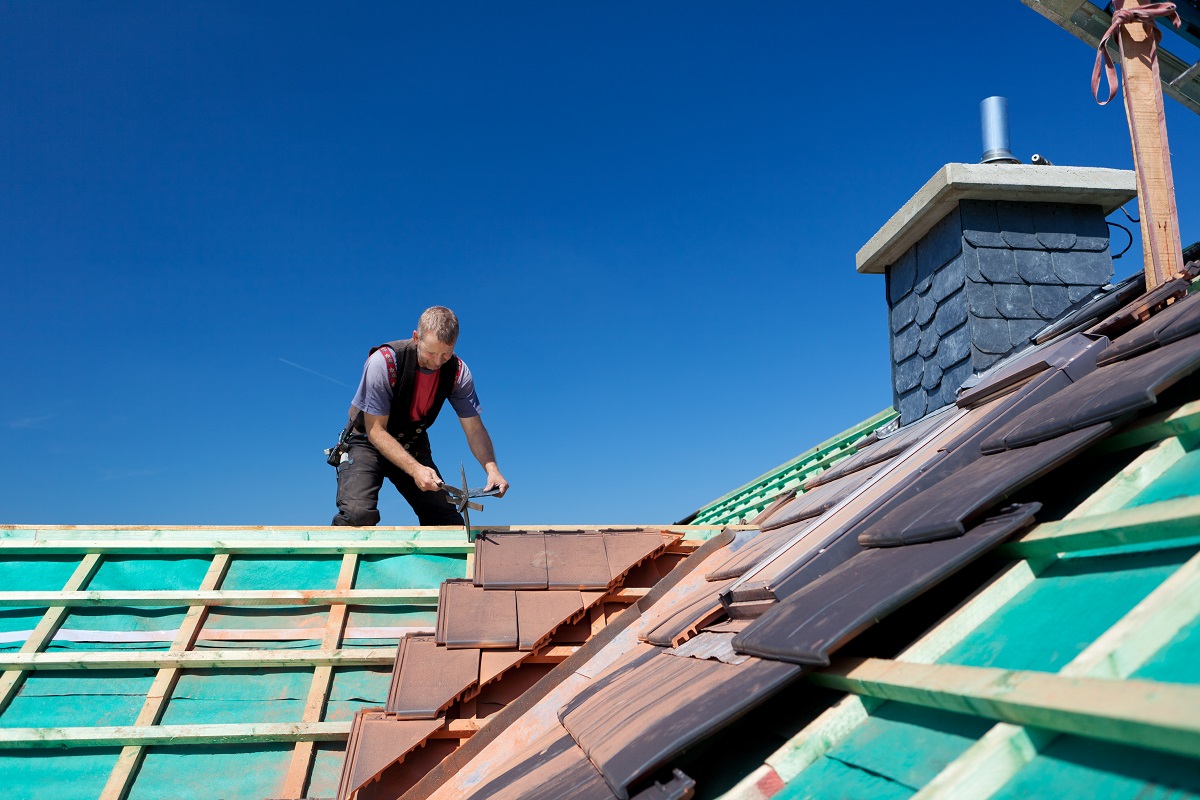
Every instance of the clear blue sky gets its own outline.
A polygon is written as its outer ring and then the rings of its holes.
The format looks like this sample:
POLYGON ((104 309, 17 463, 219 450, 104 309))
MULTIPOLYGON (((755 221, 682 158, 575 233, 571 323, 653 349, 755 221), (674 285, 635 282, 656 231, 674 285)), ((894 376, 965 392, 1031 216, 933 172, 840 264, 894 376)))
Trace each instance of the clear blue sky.
MULTIPOLYGON (((0 2, 0 255, 3 272, 0 419, 0 523, 326 525, 334 510, 334 474, 320 452, 336 438, 369 346, 410 334, 423 307, 449 304, 463 320, 458 350, 471 365, 511 493, 475 517, 476 523, 669 523, 890 404, 883 277, 855 274, 854 253, 944 162, 979 160, 978 101, 994 93, 1010 97, 1013 151, 1025 161, 1036 151, 1061 164, 1132 167, 1124 109, 1096 106, 1088 91, 1093 52, 1016 0, 844 6, 780 3, 70 3, 0 2)), ((1200 239, 1200 118, 1166 101, 1184 240, 1200 239)), ((433 428, 436 459, 447 474, 466 461, 473 484, 484 480, 451 414, 433 428)), ((409 508, 385 486, 384 524, 415 524, 409 508)), ((1129 257, 1117 264, 1122 277, 1140 266, 1129 257)))

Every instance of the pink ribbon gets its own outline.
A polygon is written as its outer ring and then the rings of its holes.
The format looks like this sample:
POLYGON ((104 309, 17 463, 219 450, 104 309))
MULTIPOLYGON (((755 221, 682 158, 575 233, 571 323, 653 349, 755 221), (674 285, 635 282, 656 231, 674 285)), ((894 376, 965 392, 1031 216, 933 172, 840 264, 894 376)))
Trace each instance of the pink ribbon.
MULTIPOLYGON (((1106 46, 1112 36, 1124 25, 1134 22, 1152 23, 1156 17, 1171 17, 1175 28, 1181 27, 1181 20, 1176 10, 1176 4, 1169 2, 1159 2, 1133 8, 1120 8, 1114 11, 1111 25, 1099 42, 1097 54, 1092 76, 1092 89, 1094 97, 1100 105, 1105 105, 1114 98, 1118 90, 1118 81, 1116 69, 1106 46), (1102 64, 1109 87, 1109 94, 1107 100, 1099 100, 1099 88, 1102 64)), ((1157 43, 1162 37, 1157 25, 1152 25, 1151 61, 1155 60, 1157 43)))

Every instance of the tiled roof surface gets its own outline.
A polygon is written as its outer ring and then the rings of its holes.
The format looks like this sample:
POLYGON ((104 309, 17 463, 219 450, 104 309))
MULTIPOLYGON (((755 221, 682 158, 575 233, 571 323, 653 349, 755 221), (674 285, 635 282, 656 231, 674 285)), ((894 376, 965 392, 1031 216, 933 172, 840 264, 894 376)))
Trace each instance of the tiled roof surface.
MULTIPOLYGON (((963 393, 962 403, 889 437, 877 435, 861 449, 842 448, 842 464, 762 517, 761 529, 727 533, 690 557, 686 573, 661 594, 626 610, 614 637, 584 660, 561 665, 546 680, 558 684, 511 722, 514 732, 496 731, 456 771, 416 786, 411 798, 592 796, 626 798, 664 789, 663 779, 687 760, 683 754, 707 741, 721 741, 723 729, 777 692, 804 692, 801 675, 834 687, 858 686, 856 674, 877 674, 889 686, 918 686, 922 674, 892 678, 879 660, 837 662, 838 653, 875 624, 1015 537, 1030 549, 1048 535, 1035 519, 1045 503, 1062 507, 1055 488, 1065 484, 1080 456, 1128 437, 1165 394, 1180 403, 1200 397, 1200 384, 1187 378, 1200 366, 1200 345, 1190 297, 1177 293, 1169 305, 1155 302, 1141 321, 1106 309, 1101 320, 1078 314, 1089 334, 1060 333, 1060 338, 1009 358, 963 393), (1123 326, 1124 344, 1114 349, 1103 332, 1123 326), (1098 364, 1097 356, 1107 351, 1119 355, 1098 364)), ((763 797, 777 794, 787 782, 755 784, 763 797)), ((534 547, 521 558, 536 570, 543 566, 534 547)), ((917 698, 917 688, 893 690, 917 698)))
MULTIPOLYGON (((468 739, 480 723, 523 692, 564 656, 549 656, 556 643, 569 647, 589 637, 590 626, 579 635, 587 611, 599 612, 598 620, 604 620, 604 602, 640 565, 659 556, 681 537, 658 530, 604 530, 565 532, 481 532, 476 540, 473 579, 449 579, 441 583, 434 636, 410 635, 400 641, 386 708, 361 710, 355 717, 337 797, 393 797, 417 782, 457 746, 457 734, 468 739), (428 743, 437 736, 438 758, 428 758, 428 743)), ((554 755, 568 775, 563 780, 586 794, 591 778, 587 770, 571 773, 581 764, 568 749, 554 755)))

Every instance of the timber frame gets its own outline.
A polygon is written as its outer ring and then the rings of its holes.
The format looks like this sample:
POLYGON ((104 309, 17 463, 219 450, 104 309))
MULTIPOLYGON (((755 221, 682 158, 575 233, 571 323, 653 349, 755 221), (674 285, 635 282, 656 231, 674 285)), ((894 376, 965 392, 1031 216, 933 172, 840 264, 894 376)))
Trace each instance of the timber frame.
MULTIPOLYGON (((318 742, 346 741, 352 723, 324 720, 335 667, 388 667, 395 661, 397 646, 344 646, 349 608, 363 606, 413 606, 436 609, 438 589, 355 589, 356 570, 363 555, 390 556, 412 554, 463 556, 463 575, 470 575, 474 546, 461 528, 382 527, 367 529, 280 527, 0 526, 0 552, 4 558, 78 555, 80 560, 60 591, 0 591, 0 608, 44 608, 37 626, 25 635, 19 651, 0 652, 0 714, 10 705, 31 673, 49 671, 115 670, 155 670, 155 677, 133 726, 0 728, 0 750, 118 747, 122 748, 100 798, 121 800, 129 795, 147 748, 293 743, 294 747, 280 798, 305 798, 318 742), (301 722, 159 725, 183 670, 239 669, 285 667, 313 670, 301 722), (182 623, 173 631, 118 634, 108 641, 131 643, 170 640, 168 650, 103 649, 46 651, 74 607, 106 608, 186 608, 182 623), (316 556, 341 555, 336 587, 322 590, 222 590, 231 561, 241 556, 316 556), (107 557, 165 558, 183 555, 208 557, 210 562, 200 586, 194 590, 89 591, 88 587, 107 557), (205 620, 213 607, 257 607, 328 610, 323 628, 203 632, 205 620), (247 649, 226 644, 240 640, 320 640, 318 649, 247 649), (204 650, 194 649, 199 639, 208 640, 204 650)), ((721 526, 648 526, 687 534, 688 539, 671 547, 683 555, 725 528, 721 526)), ((493 526, 494 531, 648 527, 623 525, 493 526)), ((354 628, 367 639, 396 638, 412 628, 354 628)), ((615 591, 613 601, 631 601, 641 595, 637 589, 615 591)), ((447 730, 446 735, 470 737, 465 723, 447 730)), ((544 652, 538 658, 561 661, 568 653, 544 652)))

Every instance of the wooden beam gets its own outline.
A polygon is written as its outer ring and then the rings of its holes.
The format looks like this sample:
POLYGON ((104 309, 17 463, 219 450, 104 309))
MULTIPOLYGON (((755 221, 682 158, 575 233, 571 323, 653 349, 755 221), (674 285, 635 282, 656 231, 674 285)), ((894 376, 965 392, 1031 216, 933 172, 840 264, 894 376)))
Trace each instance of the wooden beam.
POLYGON ((1200 400, 1144 417, 1121 432, 1098 444, 1094 449, 1098 452, 1113 452, 1162 440, 1172 436, 1188 437, 1200 431, 1200 400))
POLYGON ((1194 710, 1200 707, 1200 686, 1143 681, 1072 678, 1038 672, 944 665, 921 665, 881 659, 849 659, 808 677, 816 684, 841 691, 996 719, 1016 724, 1155 749, 1194 758, 1200 756, 1200 717, 1194 710))
POLYGON ((1200 535, 1200 496, 1169 500, 1106 513, 1039 525, 1016 541, 1002 546, 998 552, 1023 557, 1089 550, 1126 545, 1168 541, 1200 535))
POLYGON ((345 648, 333 651, 261 650, 213 650, 181 652, 79 651, 47 653, 0 653, 0 670, 42 670, 157 669, 172 667, 187 669, 250 668, 262 667, 267 668, 319 666, 384 666, 393 664, 397 651, 395 647, 379 648, 345 648))
MULTIPOLYGON (((125 800, 133 783, 133 778, 142 762, 145 750, 143 746, 131 744, 124 746, 102 792, 100 800, 125 800)), ((140 727, 157 725, 176 686, 180 670, 174 667, 166 667, 158 671, 134 725, 140 727)), ((199 605, 189 608, 169 649, 173 653, 185 652, 193 647, 207 615, 207 607, 199 605)), ((230 559, 229 554, 216 554, 213 559, 201 584, 201 590, 213 590, 219 587, 227 572, 230 559)))
MULTIPOLYGON (((1113 626, 1061 670, 1060 675, 1120 680, 1129 677, 1200 614, 1200 555, 1196 555, 1177 570, 1113 626)), ((950 800, 954 798, 987 797, 992 795, 1057 737, 1054 733, 1005 723, 996 726, 939 774, 915 796, 921 800, 950 800)))
POLYGON ((111 538, 60 538, 48 539, 10 538, 0 539, 0 552, 11 555, 102 553, 128 555, 135 554, 176 555, 225 553, 239 555, 294 555, 311 556, 353 553, 371 555, 397 555, 416 554, 449 555, 465 554, 473 550, 473 545, 448 542, 348 541, 297 541, 263 540, 219 541, 208 538, 171 538, 157 543, 151 540, 115 536, 111 538))
POLYGON ((243 744, 307 741, 337 741, 347 739, 352 722, 347 721, 312 723, 198 724, 174 725, 46 728, 0 728, 0 749, 107 747, 134 745, 160 747, 243 744))
MULTIPOLYGON (((311 740, 296 743, 280 797, 290 800, 304 797, 307 787, 315 753, 315 744, 311 740)), ((315 670, 302 719, 304 723, 320 722, 324 714, 332 682, 333 669, 328 666, 317 666, 315 670)), ((322 650, 333 651, 341 646, 348 608, 344 605, 333 605, 330 610, 322 642, 322 650)), ((347 554, 343 558, 336 586, 340 591, 353 587, 358 559, 357 554, 347 554)))
MULTIPOLYGON (((1182 250, 1165 117, 1161 80, 1159 76, 1155 38, 1159 36, 1156 21, 1130 22, 1117 30, 1123 77, 1123 91, 1132 144, 1134 164, 1138 182, 1138 198, 1147 290, 1151 290, 1170 279, 1183 268, 1182 250)), ((1149 4, 1149 0, 1115 0, 1114 6, 1135 9, 1149 4)))
MULTIPOLYGON (((216 553, 267 555, 342 555, 348 553, 384 555, 401 555, 414 553, 456 555, 473 552, 474 544, 467 542, 463 529, 417 528, 325 528, 266 528, 262 529, 203 527, 158 528, 134 526, 118 529, 107 526, 11 526, 0 526, 0 552, 10 555, 53 553, 105 553, 169 555, 203 553, 209 555, 216 553)), ((722 525, 589 525, 488 526, 492 531, 568 531, 617 529, 622 530, 643 529, 683 535, 690 539, 705 540, 730 526, 722 525)))
POLYGON ((1137 457, 1117 474, 1065 516, 1067 520, 1120 510, 1179 460, 1187 451, 1176 435, 1163 440, 1137 457))
POLYGON ((19 592, 0 592, 0 607, 90 606, 125 607, 152 606, 326 606, 334 604, 369 605, 437 605, 438 589, 405 589, 397 590, 355 589, 293 591, 289 590, 105 591, 19 592))
MULTIPOLYGON (((19 653, 34 653, 43 651, 61 627, 68 613, 65 607, 52 607, 47 609, 42 618, 20 649, 19 653)), ((68 592, 79 590, 87 586, 99 567, 102 557, 98 554, 89 554, 84 556, 65 585, 63 591, 68 592)), ((0 675, 0 714, 8 707, 26 677, 22 671, 9 671, 0 675)))

